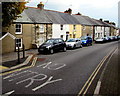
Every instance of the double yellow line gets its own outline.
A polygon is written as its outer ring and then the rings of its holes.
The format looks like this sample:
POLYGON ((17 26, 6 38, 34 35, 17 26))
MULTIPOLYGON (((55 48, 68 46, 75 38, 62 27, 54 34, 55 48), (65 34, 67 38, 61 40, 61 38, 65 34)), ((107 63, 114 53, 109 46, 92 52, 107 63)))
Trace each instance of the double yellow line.
POLYGON ((3 73, 0 74, 0 76, 6 75, 14 72, 19 71, 30 68, 35 66, 37 59, 37 57, 34 57, 34 58, 31 65, 29 66, 28 66, 18 69, 11 71, 3 73))
POLYGON ((95 78, 99 71, 103 65, 104 63, 111 54, 114 53, 114 52, 116 49, 117 48, 113 49, 110 53, 106 55, 98 65, 94 71, 84 85, 80 91, 77 96, 84 95, 86 94, 91 84, 95 78))

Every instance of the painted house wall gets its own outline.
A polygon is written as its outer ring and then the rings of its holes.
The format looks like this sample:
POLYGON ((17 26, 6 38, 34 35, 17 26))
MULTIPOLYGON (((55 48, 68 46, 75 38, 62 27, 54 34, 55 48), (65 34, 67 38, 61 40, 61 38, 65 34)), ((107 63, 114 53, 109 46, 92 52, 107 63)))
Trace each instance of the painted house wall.
POLYGON ((82 35, 82 26, 80 25, 75 25, 70 24, 69 27, 70 32, 69 35, 70 33, 70 38, 80 38, 82 35), (74 30, 74 25, 75 27, 75 28, 74 30))
MULTIPOLYGON (((9 36, 7 36, 0 41, 2 44, 1 43, 2 47, 2 52, 1 53, 3 54, 15 51, 15 39, 14 39, 9 36)), ((13 35, 15 36, 14 29, 15 31, 14 25, 12 25, 8 28, 3 28, 2 32, 3 31, 4 32, 8 32, 13 35)))
POLYGON ((63 26, 63 30, 61 30, 61 24, 53 24, 52 27, 52 38, 63 38, 63 40, 66 40, 66 32, 69 32, 69 25, 65 24, 63 26))
POLYGON ((105 27, 105 35, 107 38, 110 34, 110 27, 105 27))
POLYGON ((93 26, 82 26, 82 36, 88 36, 86 35, 90 36, 93 36, 93 26))
POLYGON ((2 54, 11 52, 15 51, 15 39, 11 38, 10 36, 6 36, 3 40, 2 38, 2 54))
MULTIPOLYGON (((14 31, 16 39, 17 38, 21 38, 22 40, 22 44, 26 45, 25 46, 26 51, 27 49, 31 49, 32 47, 33 31, 33 24, 22 24, 22 33, 20 34, 16 34, 16 32, 14 31)), ((14 26, 15 28, 16 23, 14 26)))
POLYGON ((95 38, 105 37, 104 36, 104 29, 105 31, 104 27, 100 26, 95 26, 95 38))

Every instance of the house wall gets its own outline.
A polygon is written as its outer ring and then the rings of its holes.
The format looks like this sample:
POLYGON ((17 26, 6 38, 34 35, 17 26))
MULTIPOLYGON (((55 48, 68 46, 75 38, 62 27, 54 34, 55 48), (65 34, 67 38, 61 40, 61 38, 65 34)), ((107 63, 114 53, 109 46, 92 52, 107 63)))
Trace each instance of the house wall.
POLYGON ((107 38, 110 34, 110 27, 105 27, 105 35, 107 38))
POLYGON ((103 26, 95 26, 95 38, 104 37, 104 34, 105 30, 103 26))
POLYGON ((93 26, 88 26, 84 25, 86 26, 82 26, 82 36, 88 36, 86 35, 90 36, 93 36, 93 26))
MULTIPOLYGON (((17 38, 21 38, 22 40, 22 44, 26 45, 25 46, 25 50, 32 48, 32 44, 33 32, 33 24, 22 24, 22 34, 15 34, 15 37, 17 38)), ((14 32, 15 33, 15 29, 14 32)), ((15 28, 15 25, 14 26, 15 28)))
POLYGON ((66 40, 66 34, 67 36, 66 32, 69 32, 69 25, 65 24, 63 26, 63 30, 61 30, 61 25, 59 24, 53 24, 52 27, 52 38, 63 38, 63 40, 66 40))
MULTIPOLYGON (((1 53, 3 54, 15 51, 15 39, 14 39, 9 36, 7 36, 0 41, 2 46, 1 49, 2 47, 2 52, 1 53)), ((15 36, 14 29, 15 31, 14 25, 12 25, 8 28, 4 28, 3 26, 2 31, 4 32, 8 32, 13 35, 15 36)))
POLYGON ((80 25, 75 25, 76 28, 74 30, 74 25, 70 24, 69 27, 70 32, 69 35, 70 33, 70 38, 80 38, 82 35, 82 26, 80 25))
POLYGON ((111 27, 111 31, 110 34, 111 36, 115 36, 115 28, 111 27))
POLYGON ((15 51, 15 40, 9 36, 7 36, 1 40, 2 42, 2 54, 3 54, 15 51))

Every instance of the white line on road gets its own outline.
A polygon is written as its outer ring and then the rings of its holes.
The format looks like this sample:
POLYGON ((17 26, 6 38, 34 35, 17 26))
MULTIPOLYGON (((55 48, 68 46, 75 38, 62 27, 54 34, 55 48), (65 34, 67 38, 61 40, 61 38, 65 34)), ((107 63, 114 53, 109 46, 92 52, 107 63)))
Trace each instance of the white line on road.
POLYGON ((15 92, 14 90, 9 92, 8 92, 3 95, 6 95, 4 96, 9 95, 15 92))

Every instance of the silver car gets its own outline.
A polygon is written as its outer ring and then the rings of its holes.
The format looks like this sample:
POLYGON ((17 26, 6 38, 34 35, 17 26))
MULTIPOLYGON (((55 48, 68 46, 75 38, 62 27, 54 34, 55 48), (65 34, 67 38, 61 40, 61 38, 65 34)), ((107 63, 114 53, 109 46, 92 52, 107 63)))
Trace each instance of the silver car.
POLYGON ((69 48, 76 48, 81 47, 82 49, 82 43, 80 39, 78 38, 72 38, 66 41, 66 47, 69 48))

